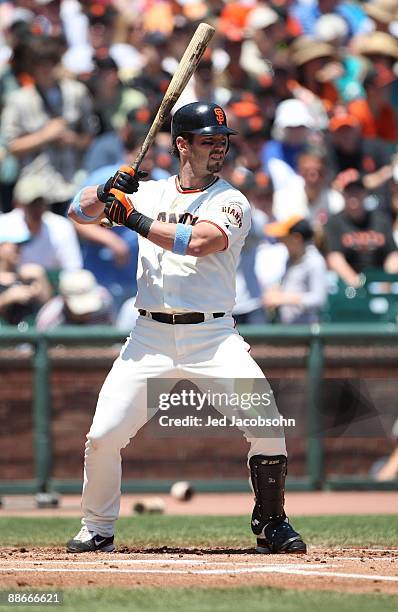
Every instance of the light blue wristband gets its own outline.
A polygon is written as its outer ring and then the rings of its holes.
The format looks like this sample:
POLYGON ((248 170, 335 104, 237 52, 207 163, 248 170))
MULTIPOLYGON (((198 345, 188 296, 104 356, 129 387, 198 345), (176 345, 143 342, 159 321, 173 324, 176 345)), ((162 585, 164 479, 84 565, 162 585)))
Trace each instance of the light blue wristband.
POLYGON ((85 221, 93 221, 99 218, 100 214, 96 216, 90 216, 84 213, 82 209, 81 208, 80 197, 83 190, 82 188, 75 196, 71 204, 71 207, 74 213, 81 219, 85 221))
POLYGON ((192 233, 192 226, 183 224, 181 223, 177 223, 176 228, 175 238, 172 250, 172 252, 180 255, 184 255, 186 254, 191 237, 192 233))

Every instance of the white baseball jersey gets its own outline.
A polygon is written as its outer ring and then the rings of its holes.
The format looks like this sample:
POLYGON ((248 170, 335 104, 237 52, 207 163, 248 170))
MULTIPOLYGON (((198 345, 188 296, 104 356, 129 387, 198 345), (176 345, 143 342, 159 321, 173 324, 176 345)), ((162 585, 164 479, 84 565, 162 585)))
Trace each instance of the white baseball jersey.
MULTIPOLYGON (((166 180, 143 182, 137 193, 128 196, 139 211, 157 220, 168 222, 182 222, 193 225, 203 222, 215 224, 225 237, 224 250, 200 258, 176 255, 140 237, 140 261, 136 307, 155 312, 227 312, 225 316, 206 320, 199 324, 167 324, 139 315, 133 331, 128 338, 106 379, 99 395, 95 416, 87 438, 82 501, 83 523, 89 530, 104 537, 113 535, 120 505, 121 475, 120 449, 126 446, 150 417, 147 389, 151 379, 164 379, 171 390, 177 381, 183 379, 193 380, 199 388, 208 389, 213 379, 217 391, 228 392, 237 379, 247 379, 263 385, 269 396, 273 398, 263 373, 247 350, 248 346, 235 328, 231 312, 235 299, 235 273, 241 249, 251 224, 250 205, 244 196, 225 181, 218 178, 205 189, 186 192, 179 190, 175 176, 166 180)), ((250 446, 248 457, 255 455, 286 455, 286 448, 283 434, 271 437, 260 435, 240 427, 250 446)), ((278 416, 276 405, 274 399, 266 410, 267 416, 278 416)))
POLYGON ((205 190, 182 191, 179 187, 177 177, 173 176, 166 180, 142 182, 138 192, 129 196, 138 211, 156 220, 175 223, 180 222, 193 225, 203 222, 211 223, 219 228, 225 238, 225 248, 221 251, 202 257, 175 254, 154 244, 147 239, 139 237, 138 289, 136 307, 155 312, 179 313, 184 312, 231 312, 235 302, 235 273, 242 247, 251 225, 251 216, 250 205, 245 196, 223 179, 217 178, 205 190))

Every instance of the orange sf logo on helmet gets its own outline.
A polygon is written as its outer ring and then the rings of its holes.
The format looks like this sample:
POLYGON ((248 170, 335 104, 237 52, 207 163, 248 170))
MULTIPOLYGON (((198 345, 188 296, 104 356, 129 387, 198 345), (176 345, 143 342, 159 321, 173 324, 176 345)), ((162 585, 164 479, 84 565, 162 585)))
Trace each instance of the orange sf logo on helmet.
POLYGON ((214 111, 216 118, 217 121, 220 125, 225 123, 225 118, 223 110, 220 108, 218 107, 214 109, 214 111))

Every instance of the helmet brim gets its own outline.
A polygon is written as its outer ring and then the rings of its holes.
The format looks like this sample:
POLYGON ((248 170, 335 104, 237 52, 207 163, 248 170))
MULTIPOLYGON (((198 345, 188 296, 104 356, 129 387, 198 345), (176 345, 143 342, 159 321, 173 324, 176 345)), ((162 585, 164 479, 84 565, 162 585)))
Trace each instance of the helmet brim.
POLYGON ((224 125, 218 126, 212 126, 204 127, 193 130, 189 130, 189 133, 200 135, 213 135, 217 134, 232 135, 237 135, 238 132, 224 125))

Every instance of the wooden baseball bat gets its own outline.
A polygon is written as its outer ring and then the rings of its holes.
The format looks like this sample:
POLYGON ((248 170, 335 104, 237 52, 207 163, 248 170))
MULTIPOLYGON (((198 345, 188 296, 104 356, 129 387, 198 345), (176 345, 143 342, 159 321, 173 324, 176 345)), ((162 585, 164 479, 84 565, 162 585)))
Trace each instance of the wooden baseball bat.
MULTIPOLYGON (((152 144, 160 128, 171 111, 187 84, 194 72, 209 42, 214 35, 215 29, 207 23, 201 23, 197 28, 184 53, 169 85, 166 91, 155 118, 142 144, 139 152, 131 166, 135 173, 140 165, 149 148, 152 144)), ((113 225, 111 221, 105 217, 101 221, 101 226, 106 227, 112 227, 113 225)))

